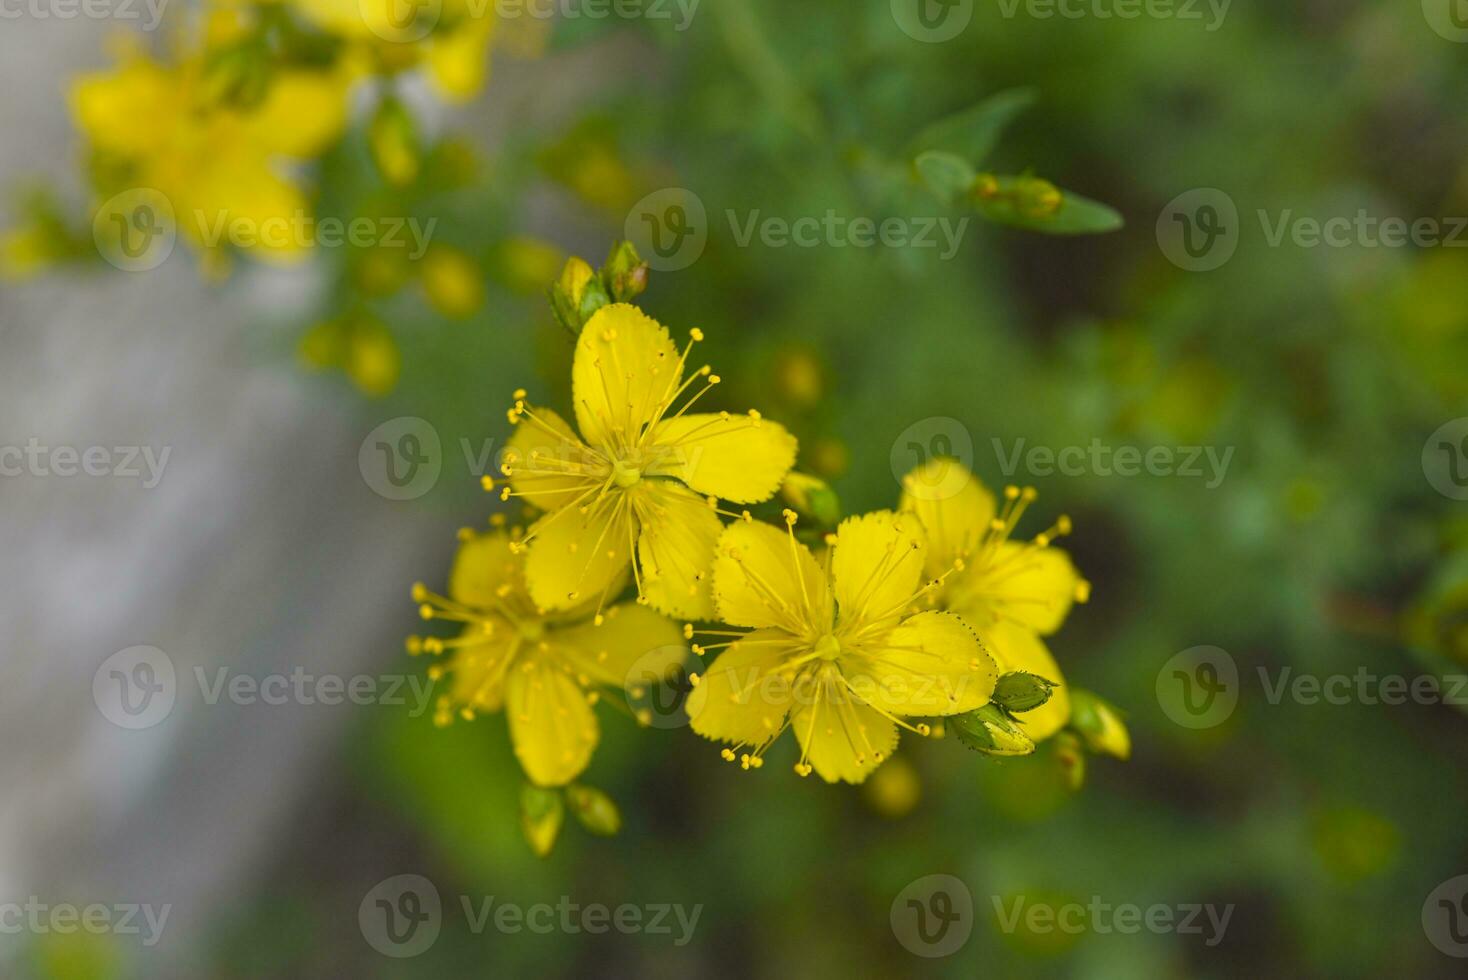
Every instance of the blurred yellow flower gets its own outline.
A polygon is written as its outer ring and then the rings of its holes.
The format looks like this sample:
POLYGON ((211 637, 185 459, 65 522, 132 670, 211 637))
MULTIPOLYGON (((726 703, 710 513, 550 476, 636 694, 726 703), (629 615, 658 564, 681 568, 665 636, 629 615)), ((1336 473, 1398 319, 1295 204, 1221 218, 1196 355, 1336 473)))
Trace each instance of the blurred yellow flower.
POLYGON ((665 673, 684 660, 686 648, 677 625, 634 602, 615 606, 596 618, 590 603, 552 614, 540 609, 526 590, 523 557, 512 533, 495 529, 482 534, 465 533, 450 575, 448 596, 435 595, 419 583, 412 592, 423 617, 464 624, 457 638, 409 637, 408 652, 444 656, 428 673, 436 681, 448 674, 447 689, 438 699, 436 723, 448 724, 456 713, 469 720, 481 712, 505 710, 516 757, 530 780, 539 786, 561 786, 584 772, 600 735, 593 707, 602 688, 623 689, 634 663, 643 682, 647 673, 665 673))
POLYGON ((316 26, 349 42, 356 48, 356 57, 396 70, 423 66, 438 93, 448 101, 461 102, 472 98, 483 89, 489 70, 490 51, 501 31, 493 4, 458 0, 433 0, 409 5, 400 0, 291 0, 294 7, 316 26))
POLYGON ((921 799, 921 780, 915 768, 903 755, 894 755, 887 764, 878 768, 863 786, 863 792, 868 803, 877 813, 889 819, 900 819, 914 810, 921 799))
POLYGON ((257 101, 238 101, 219 95, 202 51, 169 65, 132 50, 114 70, 82 75, 71 88, 71 110, 92 148, 128 186, 156 189, 167 199, 181 234, 196 246, 212 250, 234 240, 258 257, 274 261, 297 261, 309 246, 309 237, 295 232, 307 219, 308 203, 302 187, 279 172, 286 161, 315 158, 337 139, 346 125, 348 76, 340 71, 279 70, 265 79, 257 101))
POLYGON ((929 574, 936 574, 958 563, 961 567, 928 597, 932 604, 961 616, 979 635, 1004 671, 1027 671, 1057 684, 1048 703, 1017 718, 1035 741, 1048 737, 1066 725, 1071 711, 1069 692, 1057 663, 1042 638, 1057 631, 1075 601, 1087 601, 1090 584, 1080 577, 1066 553, 1052 546, 1053 539, 1070 531, 1070 521, 1063 515, 1053 527, 1027 542, 1012 541, 1013 530, 1036 495, 1032 488, 1006 487, 1002 512, 996 506, 995 496, 961 462, 939 457, 905 475, 900 510, 916 515, 926 532, 929 574))
POLYGON ((751 521, 734 522, 721 535, 713 575, 719 616, 731 625, 750 628, 752 632, 725 632, 733 638, 708 672, 699 678, 685 706, 695 733, 735 745, 721 753, 730 761, 746 746, 739 762, 746 768, 760 768, 763 755, 787 728, 793 728, 802 751, 795 770, 803 776, 815 771, 828 782, 860 783, 897 747, 899 726, 926 736, 930 726, 903 721, 903 717, 954 715, 988 704, 997 680, 997 667, 961 618, 940 611, 909 612, 940 580, 921 585, 928 556, 920 526, 914 518, 885 511, 846 519, 831 538, 823 563, 794 537, 795 513, 786 511, 786 531, 751 521))
POLYGON ((430 304, 442 315, 455 319, 464 319, 476 313, 484 303, 485 289, 482 270, 474 258, 461 250, 448 245, 434 245, 425 256, 421 271, 424 290, 430 304))
POLYGON ((640 596, 660 611, 690 619, 708 619, 713 611, 708 575, 722 526, 715 509, 716 497, 743 504, 772 497, 796 458, 796 440, 783 428, 758 414, 692 413, 687 410, 720 379, 706 365, 683 377, 692 344, 703 337, 697 329, 680 355, 663 326, 629 304, 612 304, 599 309, 584 325, 574 354, 572 385, 578 433, 550 409, 528 407, 520 391, 508 418, 519 427, 506 448, 501 471, 510 479, 501 498, 520 497, 546 512, 527 534, 529 591, 537 603, 549 609, 565 609, 589 597, 606 597, 631 563, 640 596), (672 406, 699 380, 704 384, 675 411, 672 406))
POLYGON ((353 313, 320 323, 307 332, 299 344, 299 356, 308 367, 317 370, 339 368, 368 397, 380 397, 389 393, 396 387, 401 367, 401 353, 389 329, 376 317, 363 313, 353 313))

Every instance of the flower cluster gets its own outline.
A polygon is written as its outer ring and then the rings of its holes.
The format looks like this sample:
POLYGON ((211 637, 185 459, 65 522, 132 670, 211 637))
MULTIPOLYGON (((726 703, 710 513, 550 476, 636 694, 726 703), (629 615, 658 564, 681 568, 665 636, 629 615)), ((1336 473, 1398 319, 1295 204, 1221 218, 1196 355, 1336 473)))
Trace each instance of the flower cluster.
POLYGON ((528 523, 507 529, 503 513, 485 535, 465 531, 445 597, 414 586, 423 619, 463 623, 458 637, 410 637, 408 651, 436 656, 431 676, 446 679, 438 721, 505 709, 516 754, 528 778, 526 833, 541 851, 560 820, 559 786, 574 802, 597 792, 574 783, 589 765, 599 732, 593 708, 603 692, 668 681, 696 654, 684 710, 693 732, 720 743, 723 758, 757 770, 788 728, 798 744, 797 774, 859 784, 894 753, 901 729, 922 737, 945 733, 988 755, 1029 754, 1040 741, 1057 738, 1057 757, 1078 764, 1080 745, 1125 758, 1129 750, 1125 728, 1106 702, 1068 687, 1045 641, 1091 589, 1055 541, 1071 529, 1067 517, 1026 541, 1014 535, 1035 491, 1008 486, 1000 500, 957 460, 936 458, 905 475, 897 508, 838 519, 834 494, 818 479, 796 472, 797 439, 758 411, 694 411, 722 379, 691 359, 704 335, 695 327, 680 348, 665 327, 622 298, 640 292, 646 268, 628 264, 624 246, 600 273, 574 258, 551 292, 558 318, 578 332, 572 367, 570 420, 517 390, 507 414, 514 432, 486 489, 526 507, 528 523), (779 492, 832 528, 808 533, 788 507, 760 520, 779 492))
POLYGON ((420 284, 429 307, 449 320, 470 317, 483 306, 486 271, 511 279, 528 265, 542 282, 563 258, 538 242, 507 237, 495 254, 476 255, 439 239, 455 236, 438 225, 451 206, 435 203, 438 215, 424 214, 425 202, 481 181, 483 169, 465 144, 444 134, 430 139, 410 105, 409 92, 426 90, 444 102, 464 102, 484 88, 493 45, 533 55, 543 43, 546 24, 530 17, 501 23, 494 5, 462 0, 407 5, 395 0, 207 0, 198 10, 168 10, 165 36, 153 46, 136 37, 118 38, 114 66, 75 77, 68 90, 71 115, 86 147, 87 219, 75 221, 44 185, 24 198, 20 223, 0 236, 0 277, 23 279, 62 263, 105 260, 129 271, 149 271, 170 257, 176 240, 195 256, 205 278, 223 281, 241 259, 274 266, 300 264, 329 251, 341 260, 321 259, 337 282, 324 292, 329 305, 302 340, 300 354, 308 368, 341 370, 362 392, 376 397, 394 389, 402 358, 387 319, 373 309, 412 281, 420 284))

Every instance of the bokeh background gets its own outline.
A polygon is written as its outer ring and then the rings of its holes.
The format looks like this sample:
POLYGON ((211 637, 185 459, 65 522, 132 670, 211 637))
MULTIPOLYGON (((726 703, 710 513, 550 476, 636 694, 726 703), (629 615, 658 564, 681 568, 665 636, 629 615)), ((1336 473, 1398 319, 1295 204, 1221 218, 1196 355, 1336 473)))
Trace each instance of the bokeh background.
MULTIPOLYGON (((1249 3, 1174 17, 1045 17, 992 0, 957 5, 965 27, 940 44, 912 37, 887 3, 702 0, 689 19, 555 17, 535 45, 495 53, 489 88, 472 104, 448 109, 425 88, 403 88, 430 142, 473 173, 395 201, 475 261, 485 297, 468 315, 448 317, 411 286, 372 303, 402 352, 396 389, 372 399, 337 373, 307 371, 296 348, 361 257, 332 253, 285 271, 242 260, 226 282, 205 281, 184 245, 158 270, 126 274, 95 261, 0 285, 0 442, 172 447, 163 480, 3 478, 3 622, 0 899, 171 905, 162 940, 30 932, 0 936, 5 975, 40 978, 867 975, 1141 977, 1457 975, 1461 968, 1424 929, 1428 893, 1468 869, 1462 706, 1271 701, 1268 686, 1297 675, 1455 676, 1468 668, 1468 512, 1428 439, 1468 411, 1468 253, 1449 247, 1271 244, 1259 217, 1468 216, 1468 138, 1461 123, 1468 54, 1433 3, 1249 3), (1101 692, 1127 714, 1131 760, 1092 759, 1078 790, 1053 752, 997 763, 946 740, 904 745, 887 778, 857 789, 795 778, 780 751, 762 773, 743 773, 687 731, 639 730, 609 707, 589 780, 619 801, 626 826, 608 840, 568 827, 549 859, 533 856, 518 829, 520 778, 500 716, 439 730, 410 706, 208 705, 189 681, 168 719, 141 732, 117 728, 93 703, 92 676, 108 655, 141 643, 165 650, 180 672, 422 674, 401 640, 417 628, 409 584, 443 585, 458 526, 481 524, 495 509, 464 449, 502 444, 509 391, 522 386, 563 403, 571 347, 539 293, 566 254, 597 260, 636 223, 637 201, 679 187, 706 208, 706 239, 689 265, 654 272, 642 305, 677 333, 701 326, 729 408, 756 404, 801 436, 803 466, 829 478, 849 512, 894 505, 914 441, 967 435, 971 465, 987 482, 1037 485, 1030 534, 1064 511, 1076 526, 1066 545, 1094 588, 1051 644, 1073 683, 1101 692), (902 150, 925 124, 1017 87, 1034 93, 983 166, 1005 174, 1035 173, 1124 215, 1123 230, 1061 237, 996 226, 920 187, 902 150), (515 902, 701 905, 694 937, 472 931, 457 897, 515 902), (833 209, 844 217, 970 217, 958 250, 741 244, 725 216, 818 217, 833 209), (1234 906, 1224 935, 1003 929, 997 907, 1042 903, 1234 906), (1027 446, 1207 447, 1230 460, 1222 476, 1003 473, 1019 439, 1027 446), (375 884, 399 874, 425 875, 445 899, 441 936, 421 956, 389 959, 365 941, 357 908, 375 884), (374 492, 357 458, 368 432, 403 415, 424 419, 442 440, 442 472, 430 492, 402 502, 374 492), (918 878, 954 875, 972 893, 971 937, 950 957, 920 958, 893 931, 894 899, 918 878), (1186 270, 1158 239, 1172 201, 1200 188, 1237 206, 1235 252, 1213 271, 1186 270), (1225 650, 1238 671, 1237 708, 1209 728, 1178 725, 1167 685, 1174 656, 1202 645, 1225 650)), ((0 31, 0 175, 15 189, 42 178, 80 214, 88 193, 65 97, 71 77, 106 64, 105 38, 131 25, 25 14, 0 31)), ((348 216, 382 206, 359 127, 314 167, 318 212, 348 216)))

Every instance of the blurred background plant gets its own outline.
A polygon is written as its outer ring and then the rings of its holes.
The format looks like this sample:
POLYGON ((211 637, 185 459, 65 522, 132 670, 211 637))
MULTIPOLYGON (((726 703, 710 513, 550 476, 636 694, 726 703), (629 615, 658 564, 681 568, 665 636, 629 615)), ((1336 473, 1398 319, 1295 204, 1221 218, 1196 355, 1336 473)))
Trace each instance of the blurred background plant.
MULTIPOLYGON (((1016 976, 1455 975, 1421 932, 1423 897, 1468 865, 1461 819, 1468 793, 1457 753, 1468 737, 1461 706, 1270 703, 1258 674, 1444 674, 1463 671, 1468 519, 1423 473, 1424 440, 1468 407, 1468 260, 1452 249, 1270 246, 1255 215, 1468 214, 1467 149, 1456 97, 1468 77, 1459 49, 1431 30, 1416 3, 1233 7, 1216 31, 1188 19, 1035 18, 976 3, 968 27, 944 43, 924 43, 897 27, 888 4, 705 2, 682 31, 671 20, 559 18, 545 39, 541 97, 553 96, 558 65, 631 43, 638 63, 599 77, 596 97, 552 112, 526 100, 493 147, 439 128, 407 66, 365 57, 372 104, 312 159, 315 214, 438 217, 432 249, 412 268, 369 248, 324 255, 302 354, 384 399, 372 413, 428 418, 445 441, 504 439, 503 398, 535 368, 560 404, 572 349, 541 295, 568 254, 603 255, 610 240, 635 235, 640 200, 667 189, 702 207, 708 236, 692 261, 654 273, 641 304, 674 329, 702 327, 723 377, 723 407, 758 403, 801 437, 802 466, 829 482, 849 511, 894 506, 915 438, 966 431, 974 470, 992 485, 1027 481, 1075 521, 1067 547, 1095 591, 1053 642, 1069 680, 1122 706, 1134 745, 1127 765, 1080 757, 1073 742, 1056 738, 1028 758, 999 762, 956 751, 901 752, 859 791, 738 771, 687 734, 609 725, 589 776, 624 804, 618 837, 569 836, 542 862, 520 839, 520 779, 502 725, 434 726, 387 708, 364 714, 322 808, 343 820, 287 847, 252 902, 241 900, 208 947, 216 976, 269 977, 354 968, 366 975, 672 973, 720 976, 912 972, 919 963, 888 929, 890 903, 911 880, 938 872, 961 877, 975 896, 975 931, 960 954, 921 965, 942 976, 1016 976), (453 914, 429 954, 391 963, 363 944, 351 912, 367 886, 410 865, 451 894, 704 904, 696 940, 678 949, 652 936, 475 935, 453 914), (1214 948, 1192 935, 1002 932, 990 901, 1016 895, 1052 900, 1235 904, 1226 938, 1214 948), (1028 446, 1206 446, 1233 456, 1217 485, 1181 476, 1002 472, 1018 439, 1028 446), (932 248, 798 246, 740 228, 764 220, 826 216, 973 218, 951 259, 932 248), (1198 187, 1222 189, 1242 215, 1237 252, 1213 272, 1187 272, 1160 249, 1155 224, 1171 200, 1198 187), (1211 728, 1182 727, 1158 700, 1159 673, 1175 654, 1203 644, 1228 650, 1242 678, 1238 708, 1211 728), (952 120, 1004 122, 1003 139, 954 141, 952 120), (1022 229, 1042 221, 1099 235, 1041 236, 1022 229)), ((86 232, 34 199, 7 250, 12 268, 96 253, 86 232)), ((455 522, 487 508, 472 472, 449 455, 444 480, 416 504, 455 522)), ((306 18, 304 5, 290 21, 333 42, 335 71, 378 43, 306 18)), ((147 974, 124 956, 55 952, 50 937, 35 962, 112 964, 95 975, 147 974)), ((396 665, 410 609, 383 631, 379 664, 396 665)))

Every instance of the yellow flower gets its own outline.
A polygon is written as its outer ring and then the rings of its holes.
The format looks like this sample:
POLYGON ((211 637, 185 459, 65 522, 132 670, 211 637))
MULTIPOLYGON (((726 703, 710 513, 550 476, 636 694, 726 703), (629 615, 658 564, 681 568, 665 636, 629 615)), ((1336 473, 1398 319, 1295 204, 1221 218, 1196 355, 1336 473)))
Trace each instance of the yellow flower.
POLYGON ((1087 601, 1090 584, 1080 577, 1066 553, 1052 546, 1053 539, 1070 531, 1070 521, 1063 515, 1053 527, 1027 542, 1013 541, 1011 534, 1036 494, 1032 488, 1006 487, 1002 512, 996 508, 996 498, 962 463, 939 457, 905 475, 900 510, 917 515, 927 533, 929 573, 960 563, 960 567, 929 598, 936 606, 961 616, 982 638, 1004 671, 1029 671, 1057 684, 1047 704, 1016 717, 1035 740, 1049 737, 1065 725, 1071 714, 1070 698, 1061 671, 1042 638, 1056 632, 1075 601, 1087 601))
POLYGON ((786 511, 787 532, 754 521, 734 522, 721 536, 713 575, 720 618, 753 632, 737 632, 709 671, 699 678, 686 706, 694 730, 705 737, 735 744, 721 753, 731 761, 746 746, 740 760, 744 768, 760 768, 764 752, 788 728, 793 728, 803 751, 795 770, 803 776, 815 771, 826 781, 862 782, 897 746, 899 726, 927 736, 930 726, 903 721, 901 717, 954 715, 988 704, 997 678, 996 665, 961 618, 939 611, 910 611, 938 582, 920 585, 928 557, 917 520, 885 511, 845 520, 828 540, 831 546, 821 563, 794 536, 795 513, 786 511))
POLYGON ((428 671, 435 681, 450 673, 447 690, 438 700, 436 722, 447 725, 456 713, 469 720, 478 713, 505 710, 516 756, 530 780, 540 786, 563 786, 585 771, 600 734, 592 706, 603 688, 622 689, 634 663, 643 681, 647 670, 662 675, 683 661, 686 650, 677 625, 632 602, 612 607, 599 617, 588 604, 551 615, 532 602, 524 582, 524 560, 511 533, 496 529, 483 534, 465 533, 450 576, 448 597, 433 594, 420 584, 412 591, 424 619, 440 619, 464 624, 460 635, 452 639, 409 637, 408 652, 445 656, 428 671))
POLYGON ((482 307, 485 297, 483 274, 477 261, 464 251, 448 245, 434 245, 424 258, 421 271, 423 286, 430 305, 441 314, 452 319, 462 319, 472 316, 482 307))
POLYGON ((715 509, 716 497, 743 504, 763 501, 773 496, 796 457, 796 440, 781 426, 757 414, 692 413, 687 410, 720 379, 705 365, 684 377, 684 368, 698 330, 680 355, 664 328, 631 304, 612 304, 599 309, 584 325, 574 354, 572 384, 578 433, 550 409, 528 407, 520 391, 508 417, 519 426, 505 451, 501 471, 509 478, 501 499, 518 496, 546 511, 526 536, 528 590, 538 604, 552 610, 614 594, 619 577, 632 564, 640 596, 659 611, 689 619, 712 618, 709 572, 722 526, 715 509), (677 409, 673 407, 697 381, 704 385, 677 409))
POLYGON ((426 66, 428 77, 441 96, 452 102, 466 101, 481 92, 489 71, 490 52, 500 33, 500 22, 492 8, 463 0, 433 0, 413 6, 398 0, 293 0, 293 4, 311 23, 353 45, 353 57, 403 68, 426 66))
POLYGON ((133 51, 112 71, 83 75, 71 88, 71 105, 78 125, 96 151, 125 170, 133 186, 156 189, 168 199, 182 235, 198 246, 227 244, 232 228, 246 228, 253 255, 285 262, 300 259, 309 242, 294 231, 306 216, 307 202, 303 189, 277 172, 283 162, 319 156, 346 127, 348 79, 340 72, 283 69, 271 74, 258 104, 241 106, 211 94, 205 53, 186 56, 176 64, 165 64, 133 51))

